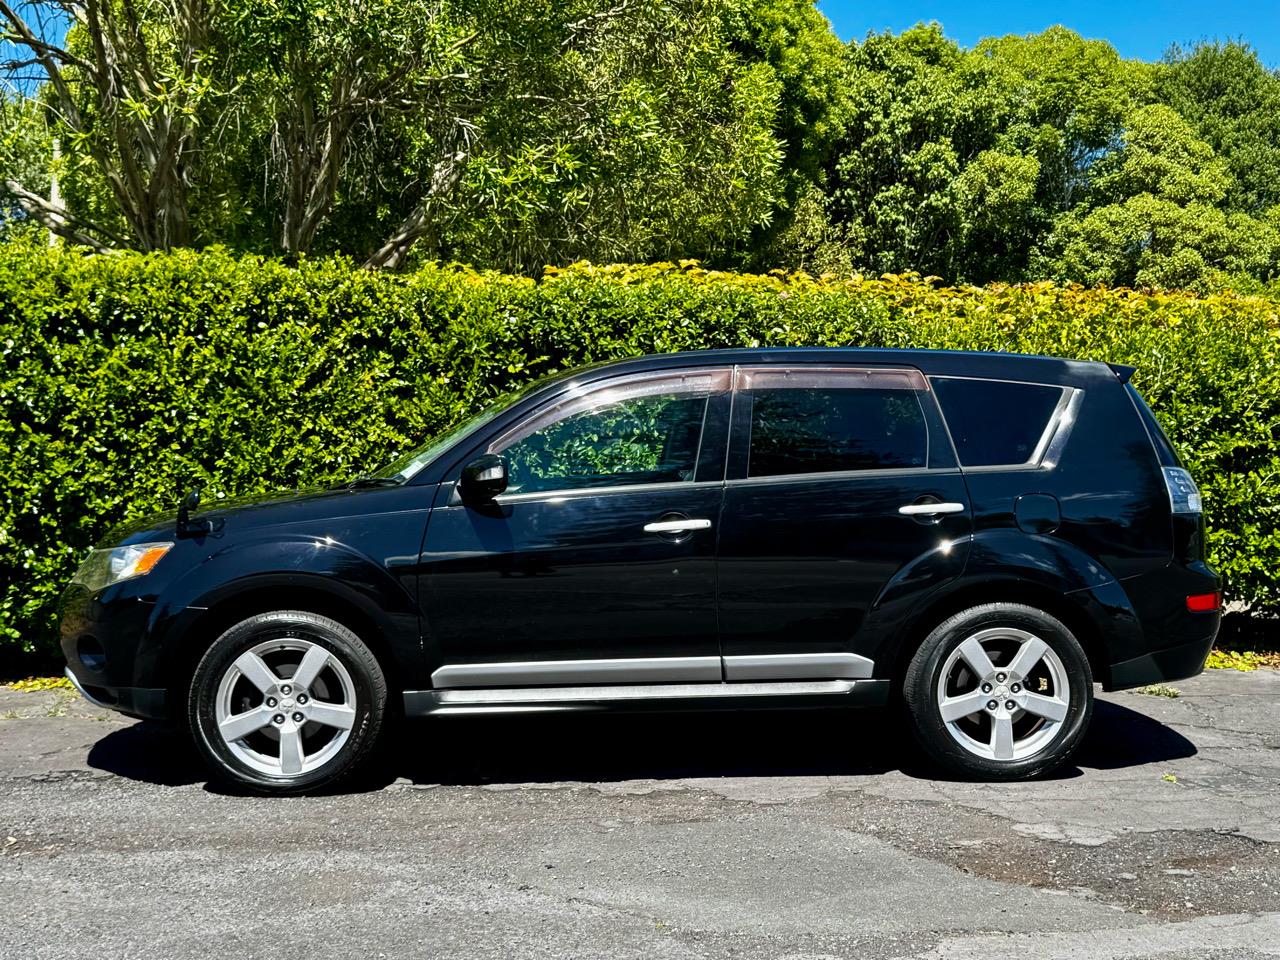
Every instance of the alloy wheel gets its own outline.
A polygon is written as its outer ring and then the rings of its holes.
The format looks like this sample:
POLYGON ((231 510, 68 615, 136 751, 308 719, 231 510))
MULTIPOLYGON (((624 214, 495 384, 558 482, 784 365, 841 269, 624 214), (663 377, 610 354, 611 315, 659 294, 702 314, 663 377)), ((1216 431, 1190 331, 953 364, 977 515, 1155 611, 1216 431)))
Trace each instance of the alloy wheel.
POLYGON ((219 683, 214 706, 217 731, 233 755, 256 772, 278 778, 295 778, 319 769, 335 757, 349 738, 357 716, 356 688, 350 673, 332 650, 299 636, 263 641, 238 656, 226 670, 219 683))
POLYGON ((944 663, 937 680, 937 706, 949 733, 968 752, 982 758, 999 761, 1019 761, 1040 752, 1060 735, 1069 710, 1071 695, 1067 672, 1061 658, 1046 642, 1028 631, 1010 627, 995 627, 978 631, 959 644, 944 663))

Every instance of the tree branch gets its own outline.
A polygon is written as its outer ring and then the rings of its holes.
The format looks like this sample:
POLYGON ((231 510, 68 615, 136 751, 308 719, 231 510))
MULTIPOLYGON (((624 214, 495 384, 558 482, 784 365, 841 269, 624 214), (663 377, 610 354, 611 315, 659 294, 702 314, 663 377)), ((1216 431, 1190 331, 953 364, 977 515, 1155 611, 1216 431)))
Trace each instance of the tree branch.
POLYGON ((4 183, 5 188, 13 195, 22 209, 52 232, 77 244, 87 246, 100 253, 109 251, 111 247, 90 235, 87 231, 92 231, 117 244, 122 242, 119 236, 108 230, 71 214, 64 206, 57 205, 25 188, 17 181, 6 179, 4 183))

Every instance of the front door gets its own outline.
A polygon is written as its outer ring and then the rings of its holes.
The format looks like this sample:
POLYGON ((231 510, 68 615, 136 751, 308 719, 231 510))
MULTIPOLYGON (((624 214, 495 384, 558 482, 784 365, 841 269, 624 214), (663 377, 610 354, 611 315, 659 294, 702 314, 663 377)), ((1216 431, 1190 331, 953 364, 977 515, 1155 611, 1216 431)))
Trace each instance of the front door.
POLYGON ((498 687, 718 681, 721 677, 715 609, 715 529, 721 504, 730 388, 729 370, 700 370, 626 377, 557 399, 488 444, 487 450, 508 459, 509 490, 490 504, 470 505, 455 502, 437 508, 430 519, 423 557, 423 604, 437 687, 498 687))
POLYGON ((913 588, 959 573, 965 551, 949 548, 972 530, 967 493, 924 378, 914 370, 795 367, 740 370, 720 538, 720 622, 726 679, 732 681, 870 677, 874 660, 857 641, 864 621, 891 581, 914 577, 913 588))

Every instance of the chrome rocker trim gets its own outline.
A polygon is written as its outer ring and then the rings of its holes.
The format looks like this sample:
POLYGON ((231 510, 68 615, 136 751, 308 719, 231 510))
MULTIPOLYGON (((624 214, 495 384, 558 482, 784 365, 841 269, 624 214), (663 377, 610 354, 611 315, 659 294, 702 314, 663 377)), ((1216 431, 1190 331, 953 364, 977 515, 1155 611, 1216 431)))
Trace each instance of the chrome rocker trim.
POLYGON ((682 700, 707 700, 732 702, 735 698, 849 698, 860 705, 879 705, 887 701, 889 682, 882 680, 820 680, 816 681, 782 681, 751 683, 690 683, 533 688, 529 687, 408 691, 404 693, 405 715, 410 716, 457 713, 498 713, 604 709, 614 706, 642 706, 647 703, 663 703, 682 700))

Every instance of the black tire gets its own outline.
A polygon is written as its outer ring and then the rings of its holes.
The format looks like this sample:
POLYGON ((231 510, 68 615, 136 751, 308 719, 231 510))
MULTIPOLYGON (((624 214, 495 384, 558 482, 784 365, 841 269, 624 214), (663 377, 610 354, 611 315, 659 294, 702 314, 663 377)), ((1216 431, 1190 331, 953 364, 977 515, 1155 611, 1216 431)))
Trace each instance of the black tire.
MULTIPOLYGON (((1062 622, 1035 607, 1013 603, 988 603, 959 612, 932 629, 912 658, 904 679, 903 694, 918 742, 932 759, 948 770, 969 779, 1004 781, 1029 779, 1045 775, 1069 761, 1087 732, 1093 709, 1093 681, 1088 659, 1079 642, 1062 622), (937 699, 943 667, 965 640, 993 627, 1021 631, 1043 640, 1065 668, 1065 682, 1070 694, 1065 717, 1053 727, 1043 727, 1044 722, 1025 712, 1011 715, 1025 718, 1016 721, 1034 729, 1037 722, 1042 723, 1044 745, 1027 742, 1027 748, 1037 747, 1028 755, 1002 761, 979 755, 964 747, 943 718, 937 699)), ((972 716, 956 725, 973 723, 976 741, 983 721, 994 734, 995 718, 972 716)), ((1002 664, 993 658, 996 668, 1002 664)))
MULTIPOLYGON (((387 685, 381 666, 367 645, 352 631, 336 620, 306 611, 284 610, 255 615, 233 626, 216 639, 198 663, 189 688, 187 710, 189 727, 193 742, 216 778, 237 787, 264 794, 286 795, 311 792, 330 788, 351 776, 375 752, 387 713, 387 685), (290 775, 274 774, 256 768, 229 745, 218 730, 217 707, 220 686, 240 655, 280 639, 280 652, 263 651, 262 656, 275 656, 281 676, 287 681, 289 674, 288 657, 300 658, 303 654, 285 652, 282 644, 294 641, 323 648, 344 668, 351 687, 346 696, 354 701, 344 722, 352 722, 344 743, 330 747, 331 754, 317 768, 290 775)), ((299 712, 298 738, 324 741, 328 726, 303 720, 299 712)), ((321 686, 328 676, 330 686, 341 688, 344 679, 339 672, 321 674, 316 683, 321 686)), ((252 736, 275 736, 284 758, 279 732, 266 725, 252 736)), ((310 707, 324 706, 324 698, 314 691, 309 699, 310 707)), ((254 709, 267 709, 266 695, 254 709)), ((337 671, 330 660, 323 670, 337 671)), ((236 744, 240 749, 249 746, 247 739, 236 744)), ((339 736, 342 731, 335 728, 329 739, 339 736)))

